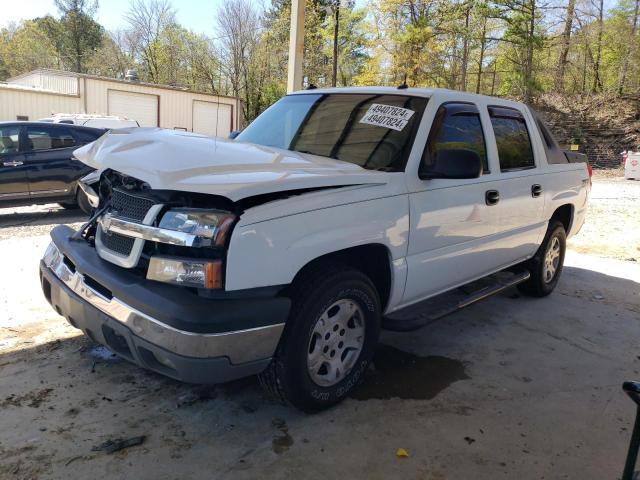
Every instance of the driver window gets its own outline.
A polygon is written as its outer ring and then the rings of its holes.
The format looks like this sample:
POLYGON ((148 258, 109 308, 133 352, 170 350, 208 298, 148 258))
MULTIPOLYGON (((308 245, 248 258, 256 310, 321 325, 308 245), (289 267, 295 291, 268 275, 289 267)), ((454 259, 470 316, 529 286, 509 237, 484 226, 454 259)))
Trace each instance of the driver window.
POLYGON ((5 155, 14 153, 18 153, 19 141, 19 127, 13 126, 7 126, 5 127, 0 127, 0 155, 5 155))
POLYGON ((439 108, 434 119, 423 155, 421 170, 428 172, 435 162, 439 151, 451 149, 462 149, 474 151, 479 155, 483 166, 483 174, 489 173, 484 134, 478 110, 475 105, 464 103, 446 103, 439 108))

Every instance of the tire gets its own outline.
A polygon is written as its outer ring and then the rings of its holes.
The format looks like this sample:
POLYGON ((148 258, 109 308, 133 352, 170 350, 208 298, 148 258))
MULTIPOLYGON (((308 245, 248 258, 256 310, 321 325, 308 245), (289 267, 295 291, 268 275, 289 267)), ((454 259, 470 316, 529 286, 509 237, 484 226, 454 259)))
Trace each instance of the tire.
POLYGON ((270 365, 258 376, 262 387, 275 398, 308 413, 315 412, 328 408, 343 400, 362 379, 370 364, 378 341, 380 331, 381 311, 379 296, 371 280, 359 271, 346 266, 332 265, 312 271, 295 282, 291 293, 292 309, 279 345, 270 365), (349 318, 344 329, 345 318, 349 318))
POLYGON ((77 205, 85 214, 89 215, 93 212, 93 208, 90 203, 84 191, 79 187, 76 196, 76 201, 77 205))
POLYGON ((58 203, 59 205, 65 209, 70 210, 74 210, 80 208, 78 204, 77 203, 69 202, 65 202, 61 203, 58 203))
POLYGON ((90 216, 94 208, 90 204, 86 194, 79 187, 77 190, 75 202, 69 202, 59 203, 60 206, 66 209, 72 210, 79 209, 84 213, 90 216))
POLYGON ((566 248, 566 233, 563 224, 558 221, 552 221, 549 226, 542 243, 533 258, 524 263, 523 266, 529 270, 531 274, 530 278, 525 282, 518 285, 518 289, 523 293, 530 296, 539 297, 543 297, 548 295, 555 289, 562 271, 566 248), (547 257, 551 250, 557 252, 547 257), (549 264, 546 260, 551 261, 552 269, 549 264))

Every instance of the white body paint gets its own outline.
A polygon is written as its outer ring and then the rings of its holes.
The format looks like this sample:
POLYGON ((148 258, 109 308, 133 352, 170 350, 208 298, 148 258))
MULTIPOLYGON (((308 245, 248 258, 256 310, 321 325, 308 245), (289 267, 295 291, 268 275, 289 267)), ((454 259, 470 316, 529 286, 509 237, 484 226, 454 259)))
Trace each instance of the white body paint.
POLYGON ((259 195, 303 189, 322 189, 267 202, 245 210, 233 231, 227 256, 225 286, 229 291, 289 284, 303 267, 320 256, 355 246, 374 244, 386 246, 392 274, 391 292, 386 309, 388 313, 522 261, 533 256, 543 238, 549 219, 558 207, 569 204, 574 212, 568 236, 576 233, 584 221, 590 186, 586 164, 547 164, 545 150, 530 111, 522 104, 500 99, 443 90, 375 88, 351 88, 338 91, 411 95, 429 97, 405 171, 398 173, 371 171, 349 163, 322 157, 168 130, 148 129, 114 132, 75 153, 79 159, 98 169, 110 168, 147 182, 154 189, 167 189, 218 195, 236 201, 259 195), (480 111, 491 173, 469 180, 432 179, 422 181, 418 176, 418 167, 435 112, 442 103, 452 101, 474 103, 480 111), (536 168, 521 171, 501 172, 487 105, 517 108, 525 118, 533 145, 536 168), (501 201, 492 207, 485 204, 485 190, 499 190, 501 201), (535 199, 530 193, 533 183, 542 185, 543 194, 535 199))

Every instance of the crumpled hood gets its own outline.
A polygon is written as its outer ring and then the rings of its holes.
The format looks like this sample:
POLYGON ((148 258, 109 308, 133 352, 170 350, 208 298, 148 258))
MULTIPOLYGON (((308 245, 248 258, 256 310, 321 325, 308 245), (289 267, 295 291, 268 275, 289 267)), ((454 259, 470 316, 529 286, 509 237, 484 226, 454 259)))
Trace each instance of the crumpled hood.
POLYGON ((111 131, 96 141, 75 151, 74 155, 82 162, 100 171, 109 168, 146 182, 154 189, 162 189, 197 192, 224 196, 234 201, 251 196, 282 191, 348 185, 383 184, 388 181, 388 173, 367 170, 353 164, 323 157, 205 136, 181 131, 153 128, 132 128, 111 131))

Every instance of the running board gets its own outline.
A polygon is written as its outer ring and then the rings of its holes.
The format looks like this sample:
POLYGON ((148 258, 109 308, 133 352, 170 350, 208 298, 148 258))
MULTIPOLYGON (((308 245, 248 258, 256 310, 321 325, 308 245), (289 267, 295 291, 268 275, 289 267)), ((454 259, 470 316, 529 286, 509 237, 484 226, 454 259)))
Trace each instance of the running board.
POLYGON ((414 330, 424 327, 445 316, 455 312, 472 304, 525 281, 530 278, 530 272, 526 270, 516 272, 504 271, 493 274, 450 291, 436 296, 392 313, 383 318, 382 325, 384 329, 401 332, 414 330))

